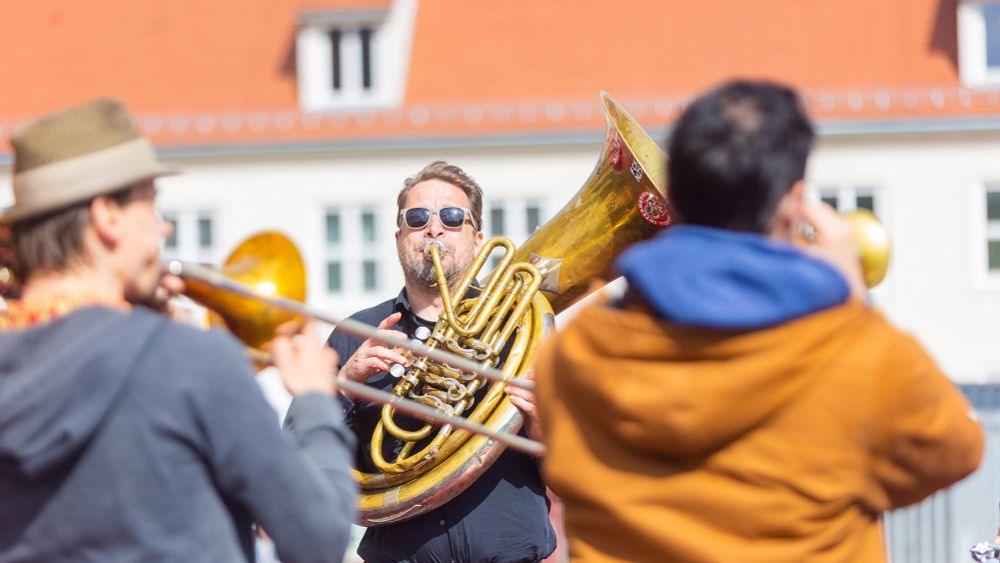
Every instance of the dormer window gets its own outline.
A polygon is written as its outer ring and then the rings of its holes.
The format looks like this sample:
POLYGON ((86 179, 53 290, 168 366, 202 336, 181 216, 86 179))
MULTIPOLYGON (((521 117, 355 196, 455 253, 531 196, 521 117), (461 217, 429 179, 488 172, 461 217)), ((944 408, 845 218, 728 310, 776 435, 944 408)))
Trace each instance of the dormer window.
POLYGON ((331 68, 331 78, 330 85, 334 92, 345 97, 353 97, 362 100, 374 90, 373 71, 373 44, 374 26, 367 26, 355 29, 343 28, 333 28, 327 33, 330 46, 331 68))
POLYGON ((974 88, 1000 86, 1000 0, 959 0, 958 11, 959 68, 963 85, 974 88))
POLYGON ((298 83, 300 104, 305 111, 351 111, 369 109, 382 109, 397 106, 402 99, 416 9, 416 0, 398 0, 383 9, 311 12, 300 16, 300 28, 296 45, 298 83))

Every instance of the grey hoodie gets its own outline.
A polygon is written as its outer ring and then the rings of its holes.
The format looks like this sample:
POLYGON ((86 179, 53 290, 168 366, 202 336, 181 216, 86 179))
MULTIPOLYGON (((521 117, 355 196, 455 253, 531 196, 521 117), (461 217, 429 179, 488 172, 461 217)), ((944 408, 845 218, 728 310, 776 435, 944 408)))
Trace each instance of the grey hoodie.
POLYGON ((219 331, 201 332, 140 309, 126 313, 92 306, 45 325, 25 330, 0 332, 0 563, 36 561, 153 562, 157 561, 214 562, 244 561, 253 559, 252 521, 267 530, 285 563, 342 560, 355 508, 356 485, 348 467, 354 437, 342 424, 340 406, 328 397, 308 394, 292 401, 283 434, 273 412, 254 381, 249 364, 235 340, 219 331))

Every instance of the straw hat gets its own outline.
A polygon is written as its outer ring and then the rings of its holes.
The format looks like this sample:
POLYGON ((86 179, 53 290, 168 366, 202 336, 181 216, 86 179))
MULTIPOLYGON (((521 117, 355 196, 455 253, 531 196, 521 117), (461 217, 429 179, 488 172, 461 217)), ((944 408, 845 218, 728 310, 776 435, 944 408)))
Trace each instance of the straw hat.
POLYGON ((9 140, 14 149, 13 186, 14 205, 0 212, 0 222, 9 223, 28 219, 125 188, 131 185, 153 178, 178 173, 160 163, 150 142, 138 134, 125 107, 117 100, 99 99, 89 103, 45 116, 27 125, 9 140))

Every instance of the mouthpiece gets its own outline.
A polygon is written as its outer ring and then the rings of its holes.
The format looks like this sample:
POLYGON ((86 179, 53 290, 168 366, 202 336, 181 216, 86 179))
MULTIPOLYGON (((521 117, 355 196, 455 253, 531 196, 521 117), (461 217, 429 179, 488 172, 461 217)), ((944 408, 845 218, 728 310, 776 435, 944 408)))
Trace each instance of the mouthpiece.
POLYGON ((445 253, 447 249, 445 245, 441 241, 433 240, 427 242, 423 245, 422 252, 426 254, 430 252, 430 247, 437 247, 440 254, 441 253, 445 253))

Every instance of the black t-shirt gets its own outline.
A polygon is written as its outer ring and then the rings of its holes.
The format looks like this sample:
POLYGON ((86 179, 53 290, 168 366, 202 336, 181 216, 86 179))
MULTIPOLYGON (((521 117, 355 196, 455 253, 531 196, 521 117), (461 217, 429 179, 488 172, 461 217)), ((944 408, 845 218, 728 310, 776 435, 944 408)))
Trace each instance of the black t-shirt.
MULTIPOLYGON (((422 515, 397 523, 368 529, 358 550, 359 556, 371 563, 394 561, 424 562, 537 561, 549 556, 556 548, 556 538, 548 517, 549 505, 536 461, 521 453, 508 449, 501 454, 497 461, 464 491, 447 503, 422 515)), ((360 438, 358 466, 362 471, 373 471, 367 446, 381 411, 381 405, 345 399, 345 419, 360 438)), ((352 319, 374 326, 394 312, 402 312, 402 318, 393 328, 412 337, 419 325, 431 328, 434 324, 417 317, 412 311, 403 291, 397 297, 352 315, 352 319)), ((365 339, 335 329, 328 341, 345 363, 365 339)), ((368 378, 366 385, 389 392, 397 380, 385 371, 368 378)))

